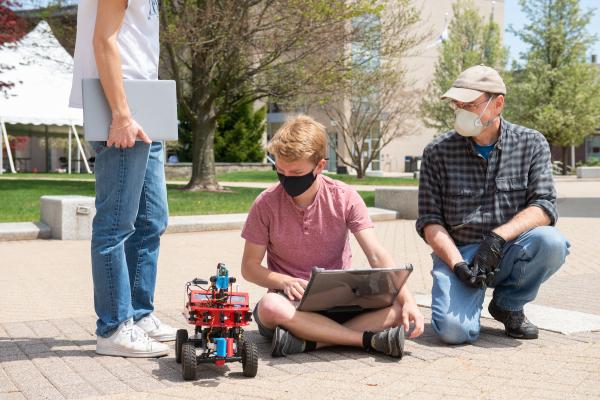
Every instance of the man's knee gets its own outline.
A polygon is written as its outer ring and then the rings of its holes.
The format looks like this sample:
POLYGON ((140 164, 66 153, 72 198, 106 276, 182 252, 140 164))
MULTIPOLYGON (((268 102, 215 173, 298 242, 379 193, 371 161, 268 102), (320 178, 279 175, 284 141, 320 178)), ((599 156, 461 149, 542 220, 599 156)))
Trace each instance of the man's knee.
POLYGON ((533 230, 531 239, 534 243, 534 248, 536 249, 535 256, 538 257, 542 257, 546 260, 545 264, 550 268, 555 269, 559 268, 563 264, 568 253, 568 242, 556 228, 548 226, 540 227, 533 230))
POLYGON ((167 214, 162 214, 159 216, 154 218, 154 219, 150 221, 149 225, 148 223, 150 231, 149 234, 153 236, 155 235, 159 236, 163 234, 166 230, 168 225, 168 218, 167 214))
POLYGON ((447 315, 435 316, 432 317, 432 327, 442 341, 448 344, 456 344, 471 343, 478 340, 480 328, 479 321, 469 320, 460 320, 457 316, 446 314, 447 315))

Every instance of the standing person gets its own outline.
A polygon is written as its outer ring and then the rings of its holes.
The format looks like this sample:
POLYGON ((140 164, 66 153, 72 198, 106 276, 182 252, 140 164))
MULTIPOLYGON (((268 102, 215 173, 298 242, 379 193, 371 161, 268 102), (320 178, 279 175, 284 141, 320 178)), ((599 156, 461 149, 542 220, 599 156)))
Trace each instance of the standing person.
POLYGON ((424 150, 419 191, 419 217, 416 223, 417 231, 433 249, 432 326, 443 342, 454 344, 475 341, 479 335, 481 310, 487 285, 495 289, 488 309, 493 317, 504 324, 506 334, 512 338, 533 339, 538 338, 538 328, 527 319, 523 310, 525 304, 534 300, 541 284, 561 267, 568 252, 569 243, 554 226, 558 217, 549 146, 543 135, 535 130, 510 123, 501 117, 507 88, 498 72, 491 68, 482 65, 469 68, 461 74, 442 98, 448 99, 456 114, 455 129, 438 137, 424 150))
POLYGON ((326 269, 346 269, 351 267, 349 233, 354 235, 373 268, 389 268, 395 265, 394 260, 378 241, 364 201, 352 187, 321 174, 326 164, 327 140, 324 127, 308 116, 298 116, 286 122, 278 131, 270 142, 268 149, 274 156, 280 183, 262 192, 254 202, 241 235, 246 240, 241 271, 245 279, 270 290, 260 300, 253 313, 261 335, 272 339, 271 355, 277 357, 308 351, 331 345, 354 346, 400 358, 404 341, 404 332, 408 333, 412 324, 411 338, 419 336, 424 330, 424 319, 407 287, 403 286, 392 306, 369 312, 313 313, 295 310, 305 290, 313 267, 317 266, 326 269), (266 253, 267 267, 261 264, 266 253))
POLYGON ((160 241, 160 236, 167 228, 168 212, 164 168, 163 146, 161 142, 152 142, 143 129, 132 117, 124 90, 123 79, 158 80, 159 33, 158 0, 80 0, 78 9, 74 75, 70 103, 72 107, 82 107, 82 78, 99 78, 112 113, 112 120, 107 141, 90 143, 96 152, 95 170, 96 178, 96 215, 94 219, 91 248, 95 311, 98 317, 96 350, 97 354, 131 357, 156 357, 168 354, 168 346, 161 342, 175 339, 175 329, 161 322, 154 314, 154 297, 160 241))

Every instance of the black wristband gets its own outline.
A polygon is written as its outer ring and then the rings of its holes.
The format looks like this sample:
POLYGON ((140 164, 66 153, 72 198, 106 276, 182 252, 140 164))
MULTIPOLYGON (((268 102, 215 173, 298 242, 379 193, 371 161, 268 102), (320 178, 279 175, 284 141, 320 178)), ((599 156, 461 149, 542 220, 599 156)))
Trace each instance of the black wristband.
POLYGON ((492 231, 490 231, 489 236, 502 247, 506 244, 506 241, 501 236, 496 233, 492 231))

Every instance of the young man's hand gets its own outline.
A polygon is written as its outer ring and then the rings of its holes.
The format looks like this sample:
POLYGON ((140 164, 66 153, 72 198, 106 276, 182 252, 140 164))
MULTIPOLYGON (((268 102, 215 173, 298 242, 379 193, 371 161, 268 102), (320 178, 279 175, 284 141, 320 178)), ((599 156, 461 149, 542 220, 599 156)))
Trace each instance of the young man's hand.
POLYGON ((402 305, 402 321, 404 328, 405 333, 409 333, 411 322, 414 326, 409 338, 415 338, 419 336, 423 333, 424 329, 424 318, 419 309, 417 305, 413 300, 402 305))
POLYGON ((307 286, 308 282, 304 279, 291 277, 286 277, 282 284, 282 288, 285 295, 292 301, 301 299, 307 286))
POLYGON ((147 144, 153 143, 139 124, 131 117, 126 117, 124 118, 113 118, 109 132, 107 143, 108 148, 114 145, 117 148, 129 148, 134 146, 137 137, 147 144))

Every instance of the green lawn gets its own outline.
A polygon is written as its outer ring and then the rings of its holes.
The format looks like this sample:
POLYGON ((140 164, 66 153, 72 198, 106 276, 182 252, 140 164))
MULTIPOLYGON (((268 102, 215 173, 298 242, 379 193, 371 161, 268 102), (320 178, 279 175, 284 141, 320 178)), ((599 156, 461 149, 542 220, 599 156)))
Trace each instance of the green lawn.
MULTIPOLYGON (((43 195, 81 195, 94 196, 94 183, 90 182, 39 180, 25 179, 16 180, 0 179, 0 222, 16 222, 39 221, 39 198, 43 195)), ((231 188, 232 193, 188 192, 180 190, 180 186, 174 185, 168 185, 168 195, 170 215, 194 215, 232 213, 240 213, 247 212, 253 201, 263 189, 247 188, 231 188)), ((359 192, 368 206, 372 207, 374 203, 374 192, 359 192)))
MULTIPOLYGON (((411 178, 371 177, 366 177, 362 179, 358 179, 354 176, 342 174, 328 174, 326 175, 349 184, 364 185, 376 185, 380 186, 391 185, 418 185, 418 181, 411 178)), ((277 182, 277 174, 273 171, 240 171, 220 174, 216 175, 219 181, 234 182, 277 182)), ((7 173, 0 176, 0 180, 2 177, 11 178, 17 177, 20 179, 46 179, 44 178, 67 180, 94 180, 94 176, 87 174, 41 173, 20 173, 16 175, 7 173)), ((178 178, 177 181, 187 181, 187 178, 178 178)))
POLYGON ((20 172, 16 174, 6 172, 0 175, 0 180, 6 178, 7 180, 12 179, 26 180, 29 179, 40 179, 63 180, 85 180, 94 181, 96 177, 92 174, 84 173, 79 174, 75 173, 71 174, 61 173, 22 173, 20 172))

